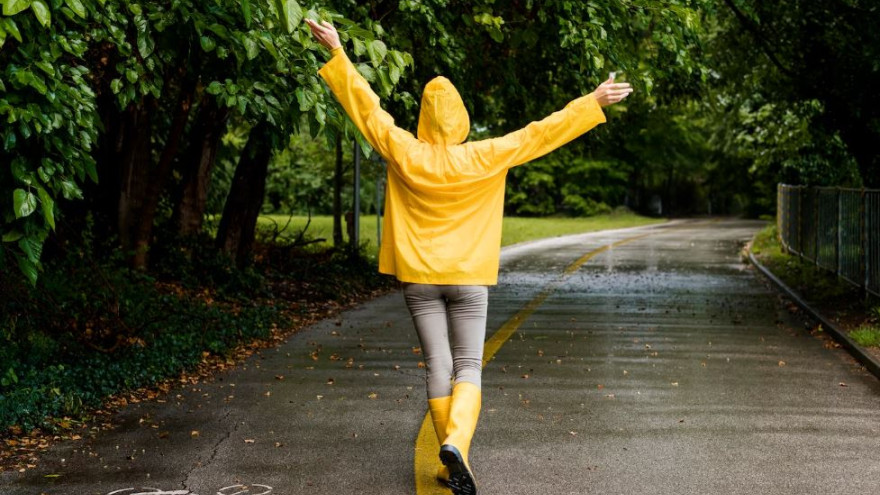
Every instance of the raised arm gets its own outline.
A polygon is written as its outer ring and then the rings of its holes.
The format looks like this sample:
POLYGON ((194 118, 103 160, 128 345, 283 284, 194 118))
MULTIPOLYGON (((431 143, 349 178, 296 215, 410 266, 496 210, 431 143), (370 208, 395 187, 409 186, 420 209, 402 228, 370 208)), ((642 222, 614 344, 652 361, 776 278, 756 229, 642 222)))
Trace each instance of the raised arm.
POLYGON ((571 101, 566 107, 539 121, 532 122, 522 129, 497 138, 475 142, 471 144, 475 152, 479 156, 494 169, 507 168, 522 164, 547 154, 573 140, 606 120, 601 107, 609 106, 626 98, 633 91, 628 83, 614 83, 612 77, 598 87, 594 92, 571 101))
POLYGON ((398 155, 404 153, 407 148, 416 141, 415 137, 407 131, 395 126, 393 117, 381 108, 379 98, 371 88, 368 83, 357 71, 343 50, 336 29, 326 21, 319 25, 314 21, 306 19, 316 40, 331 51, 333 58, 318 71, 352 121, 375 150, 385 158, 399 161, 398 155))

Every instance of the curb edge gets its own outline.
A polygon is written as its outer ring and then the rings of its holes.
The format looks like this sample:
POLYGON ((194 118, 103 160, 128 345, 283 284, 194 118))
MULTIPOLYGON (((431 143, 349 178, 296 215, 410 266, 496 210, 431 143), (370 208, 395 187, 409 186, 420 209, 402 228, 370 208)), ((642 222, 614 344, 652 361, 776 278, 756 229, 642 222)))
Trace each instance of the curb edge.
POLYGON ((770 280, 788 297, 815 319, 819 321, 831 336, 839 343, 871 373, 880 380, 880 361, 868 353, 845 333, 811 307, 792 289, 757 260, 751 250, 747 249, 749 261, 766 277, 770 280))

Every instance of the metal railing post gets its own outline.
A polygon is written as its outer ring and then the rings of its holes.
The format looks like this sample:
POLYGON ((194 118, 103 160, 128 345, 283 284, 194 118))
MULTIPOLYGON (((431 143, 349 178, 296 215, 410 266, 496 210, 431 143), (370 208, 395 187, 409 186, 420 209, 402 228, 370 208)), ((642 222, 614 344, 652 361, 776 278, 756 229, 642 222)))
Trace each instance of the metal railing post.
POLYGON ((797 194, 798 201, 797 222, 796 227, 798 230, 798 252, 801 262, 803 262, 804 255, 803 226, 802 228, 803 220, 803 197, 802 192, 803 188, 797 187, 795 190, 797 194))
POLYGON ((864 295, 866 300, 869 296, 869 275, 868 266, 869 262, 868 258, 869 254, 868 242, 866 229, 867 223, 866 215, 867 211, 867 200, 868 196, 864 188, 860 191, 859 210, 859 229, 860 247, 859 245, 860 257, 859 268, 862 274, 862 278, 864 282, 864 295))
POLYGON ((814 249, 814 263, 817 267, 821 266, 819 261, 820 245, 821 236, 820 235, 820 229, 821 225, 820 220, 820 205, 819 205, 821 197, 819 189, 814 188, 813 191, 814 195, 813 206, 813 220, 815 236, 814 249))
POLYGON ((834 248, 835 252, 834 261, 837 265, 836 273, 839 278, 843 273, 843 198, 843 194, 839 187, 834 189, 837 191, 837 235, 836 240, 837 244, 834 248))
POLYGON ((784 185, 780 183, 777 186, 777 212, 776 216, 777 236, 784 252, 788 254, 787 243, 785 240, 784 223, 784 214, 786 207, 786 203, 784 200, 784 185))

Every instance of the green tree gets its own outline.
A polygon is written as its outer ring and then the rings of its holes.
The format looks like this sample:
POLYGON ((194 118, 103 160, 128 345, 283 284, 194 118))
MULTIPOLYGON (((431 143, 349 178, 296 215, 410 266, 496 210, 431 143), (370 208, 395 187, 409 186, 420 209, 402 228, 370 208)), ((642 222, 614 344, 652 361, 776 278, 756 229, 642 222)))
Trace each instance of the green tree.
POLYGON ((97 181, 96 163, 92 156, 98 133, 95 93, 90 80, 90 71, 82 62, 90 46, 82 35, 82 27, 88 14, 80 0, 50 2, 52 6, 41 0, 5 0, 0 18, 0 118, 5 123, 0 131, 0 164, 0 190, 2 222, 0 226, 0 268, 5 269, 7 264, 14 263, 31 282, 35 283, 39 273, 43 242, 55 227, 61 198, 71 200, 82 198, 81 186, 86 180, 97 181))
MULTIPOLYGON (((853 157, 864 186, 880 187, 880 161, 874 145, 880 137, 880 96, 875 89, 880 83, 880 32, 875 27, 880 24, 880 6, 870 0, 807 2, 788 0, 777 2, 763 2, 748 0, 727 0, 719 18, 720 31, 715 39, 718 69, 731 86, 732 94, 749 103, 744 112, 751 116, 748 127, 760 118, 763 135, 751 134, 767 151, 782 144, 788 155, 778 159, 775 166, 781 169, 798 168, 806 182, 832 183, 838 180, 849 182, 847 169, 853 157), (801 164, 795 164, 795 152, 805 157, 801 164), (795 138, 785 138, 785 132, 790 130, 795 138), (770 127, 769 135, 763 130, 770 127)), ((758 161, 758 166, 767 166, 767 160, 758 161)))
MULTIPOLYGON (((3 145, 0 160, 11 165, 0 170, 0 197, 7 198, 2 213, 0 264, 16 263, 32 282, 37 279, 43 242, 56 223, 58 198, 81 199, 85 188, 87 203, 63 211, 98 214, 106 237, 115 237, 136 268, 145 268, 156 222, 172 217, 180 234, 198 232, 207 196, 207 187, 227 123, 232 120, 258 130, 249 149, 268 149, 270 153, 243 154, 239 164, 252 187, 235 189, 229 200, 259 210, 267 166, 271 153, 284 147, 290 134, 300 129, 351 137, 340 111, 315 73, 327 55, 313 42, 301 19, 306 16, 329 19, 344 26, 341 34, 370 56, 359 68, 388 96, 411 60, 399 51, 386 49, 378 23, 367 30, 326 9, 304 10, 297 1, 186 0, 177 2, 98 0, 4 0, 0 29, 0 114, 8 124, 0 132, 3 145)), ((251 214, 223 223, 218 244, 241 261, 248 257, 256 218, 251 214)))
MULTIPOLYGON (((616 120, 620 115, 646 112, 681 97, 696 97, 708 73, 702 64, 701 35, 706 14, 699 9, 709 2, 597 1, 583 2, 567 1, 467 2, 451 0, 358 2, 339 0, 332 5, 341 12, 366 24, 380 20, 395 46, 414 54, 414 76, 402 82, 403 102, 421 93, 421 85, 437 74, 447 75, 459 89, 471 114, 475 138, 500 135, 556 110, 575 97, 590 91, 612 71, 622 72, 638 89, 632 100, 647 103, 626 105, 615 115, 608 129, 598 129, 572 147, 576 152, 515 169, 509 180, 509 211, 520 214, 545 214, 558 212, 591 211, 589 205, 599 205, 607 197, 626 199, 626 193, 619 194, 618 174, 601 176, 598 180, 607 180, 608 193, 571 186, 596 180, 595 169, 571 163, 612 163, 629 172, 633 169, 614 157, 619 144, 620 125, 616 120), (565 193, 558 191, 561 184, 569 184, 565 193)), ((397 99, 385 102, 403 127, 415 128, 416 113, 408 111, 397 99)), ((629 120, 642 129, 640 113, 629 120)))

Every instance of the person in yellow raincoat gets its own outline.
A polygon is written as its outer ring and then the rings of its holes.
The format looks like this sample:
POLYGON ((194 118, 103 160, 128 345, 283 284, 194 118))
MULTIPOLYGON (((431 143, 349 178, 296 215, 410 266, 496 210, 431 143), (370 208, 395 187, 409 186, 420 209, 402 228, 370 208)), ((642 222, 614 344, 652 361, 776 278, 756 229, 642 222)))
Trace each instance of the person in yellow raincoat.
POLYGON ((509 169, 551 152, 605 121, 601 107, 621 101, 633 91, 629 84, 607 80, 592 93, 573 100, 564 109, 502 137, 465 143, 470 130, 469 116, 458 92, 449 80, 440 76, 426 84, 421 101, 417 135, 395 126, 393 118, 381 108, 379 99, 345 54, 336 31, 330 23, 307 20, 315 38, 332 53, 332 58, 318 71, 354 123, 373 148, 389 163, 383 239, 379 256, 379 272, 396 276, 404 285, 404 295, 420 340, 426 364, 428 405, 439 442, 441 466, 438 476, 458 495, 476 494, 476 485, 468 460, 468 452, 481 407, 481 374, 488 302, 488 286, 497 284, 505 181, 509 169))

